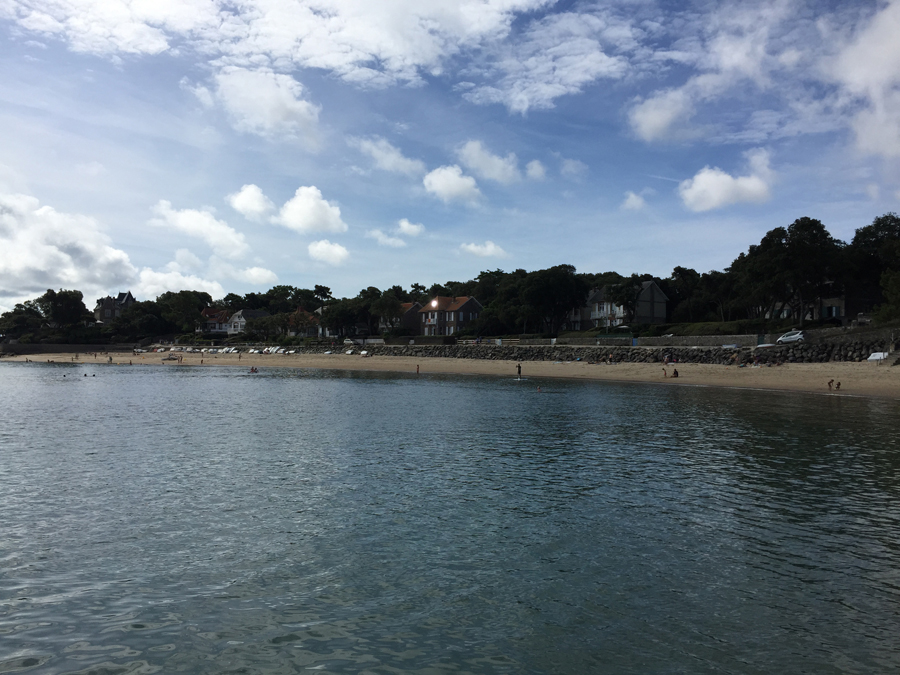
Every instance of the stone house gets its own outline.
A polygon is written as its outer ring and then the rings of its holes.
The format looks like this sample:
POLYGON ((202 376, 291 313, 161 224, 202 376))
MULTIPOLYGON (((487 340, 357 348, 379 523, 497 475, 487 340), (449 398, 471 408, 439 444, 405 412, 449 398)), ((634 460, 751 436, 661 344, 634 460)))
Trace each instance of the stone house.
POLYGON ((125 292, 119 292, 116 297, 108 296, 98 299, 94 310, 93 311, 95 321, 102 323, 111 321, 120 316, 123 311, 136 302, 130 291, 125 292))

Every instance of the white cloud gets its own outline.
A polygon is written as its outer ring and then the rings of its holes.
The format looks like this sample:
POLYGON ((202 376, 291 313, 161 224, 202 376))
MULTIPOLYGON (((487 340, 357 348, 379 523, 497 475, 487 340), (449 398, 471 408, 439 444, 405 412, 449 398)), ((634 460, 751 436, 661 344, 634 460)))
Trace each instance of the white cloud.
POLYGON ((620 56, 610 56, 605 53, 600 41, 602 34, 610 28, 610 19, 591 14, 571 12, 547 16, 531 23, 521 39, 512 44, 501 45, 490 69, 502 74, 497 82, 480 86, 464 94, 465 98, 479 104, 502 103, 512 112, 524 114, 531 109, 553 108, 555 99, 568 94, 578 93, 586 86, 600 78, 619 79, 628 72, 628 61, 620 56))
POLYGON ((646 142, 664 139, 672 133, 672 129, 685 122, 690 118, 694 110, 691 98, 685 90, 668 90, 641 102, 634 106, 629 112, 629 121, 637 136, 646 142))
POLYGON ((349 252, 345 247, 327 240, 322 240, 313 242, 308 245, 308 253, 311 258, 335 266, 342 264, 349 256, 349 252))
POLYGON ((627 191, 625 194, 625 199, 620 207, 623 210, 632 210, 636 211, 641 210, 647 205, 643 197, 631 191, 627 191))
POLYGON ((417 223, 411 223, 408 219, 404 218, 398 221, 397 233, 406 236, 418 236, 425 231, 424 225, 417 223))
POLYGON ((178 249, 175 255, 175 260, 168 263, 165 267, 165 272, 172 272, 196 278, 201 274, 205 277, 210 277, 216 279, 232 279, 256 285, 272 284, 276 283, 278 279, 276 274, 270 270, 256 266, 245 268, 239 268, 215 256, 211 256, 206 265, 197 256, 187 249, 178 249))
POLYGON ((192 290, 209 293, 213 298, 222 298, 225 294, 224 289, 219 282, 205 279, 195 275, 186 275, 178 271, 170 269, 162 271, 155 271, 147 267, 140 271, 133 290, 133 294, 138 297, 155 298, 163 293, 171 291, 192 290))
POLYGON ((751 171, 749 175, 734 177, 717 168, 704 167, 692 178, 679 183, 678 192, 687 209, 697 212, 707 211, 742 202, 759 203, 767 201, 770 197, 770 184, 773 178, 773 173, 769 166, 769 157, 766 151, 761 149, 747 153, 751 171))
POLYGON ((587 172, 588 168, 587 164, 578 160, 572 159, 562 159, 560 171, 563 176, 571 178, 576 178, 582 176, 587 172))
POLYGON ((284 204, 278 215, 272 218, 272 222, 294 230, 302 234, 320 232, 339 233, 347 231, 348 226, 341 218, 341 212, 339 207, 330 203, 324 199, 320 190, 314 186, 302 186, 297 189, 294 197, 284 204))
POLYGON ((378 168, 386 171, 411 175, 420 175, 425 173, 426 169, 425 165, 422 161, 405 157, 400 150, 392 145, 386 139, 376 137, 371 139, 349 138, 348 143, 373 159, 378 168))
POLYGON ((228 278, 255 285, 272 285, 278 282, 278 276, 272 271, 263 267, 255 266, 244 268, 238 268, 215 257, 212 257, 209 262, 208 275, 215 278, 228 278))
POLYGON ((521 180, 521 175, 518 168, 518 161, 516 155, 512 153, 503 158, 486 150, 480 141, 470 140, 463 145, 457 152, 458 157, 463 165, 479 177, 485 179, 507 184, 521 180))
POLYGON ((529 179, 536 180, 542 180, 545 178, 546 172, 544 165, 538 160, 531 160, 526 166, 526 174, 529 179))
POLYGON ((244 68, 226 67, 215 75, 216 95, 228 112, 235 126, 238 130, 266 137, 283 136, 298 138, 311 147, 316 146, 319 107, 303 99, 303 86, 289 75, 276 73, 266 70, 249 70, 244 68))
POLYGON ((95 299, 113 289, 127 289, 137 272, 126 253, 112 246, 110 239, 101 229, 96 220, 84 215, 63 213, 41 203, 35 197, 21 194, 0 194, 0 306, 6 307, 41 294, 50 288, 79 290, 83 292, 86 304, 91 306, 95 299))
POLYGON ((178 271, 195 271, 200 270, 203 266, 201 259, 192 252, 186 249, 177 249, 175 255, 175 260, 169 263, 168 268, 178 271))
POLYGON ((457 200, 472 204, 480 200, 481 194, 473 177, 464 175, 460 167, 456 165, 438 167, 426 175, 423 180, 423 184, 426 190, 439 198, 446 203, 457 200))
POLYGON ((366 232, 366 236, 375 239, 379 245, 398 248, 407 246, 404 240, 397 237, 393 237, 386 234, 381 229, 374 229, 366 232))
POLYGON ((247 253, 249 248, 243 235, 232 228, 224 221, 216 219, 211 212, 191 209, 174 210, 169 202, 165 200, 160 200, 153 210, 157 217, 149 222, 153 225, 177 231, 204 240, 216 254, 231 258, 237 258, 247 253))
POLYGON ((504 258, 509 255, 504 250, 493 242, 488 240, 483 244, 468 243, 460 245, 460 249, 465 252, 480 257, 497 257, 504 258))
POLYGON ((274 204, 271 201, 262 191, 259 187, 254 184, 245 184, 238 192, 231 194, 226 197, 226 201, 237 211, 250 220, 258 221, 275 208, 274 204))

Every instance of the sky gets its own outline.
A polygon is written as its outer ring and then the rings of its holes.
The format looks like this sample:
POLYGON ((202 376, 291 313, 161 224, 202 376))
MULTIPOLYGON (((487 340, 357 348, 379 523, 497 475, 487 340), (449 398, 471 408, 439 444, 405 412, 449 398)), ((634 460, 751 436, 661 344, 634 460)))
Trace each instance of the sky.
POLYGON ((171 290, 196 289, 214 296, 264 291, 276 284, 329 286, 337 297, 355 296, 362 288, 472 280, 483 270, 539 269, 569 263, 582 272, 670 274, 674 266, 720 271, 768 231, 805 216, 819 219, 841 240, 900 203, 900 2, 695 2, 534 0, 0 0, 0 311, 52 289, 81 289, 90 308, 100 296, 129 289, 141 301, 171 290))

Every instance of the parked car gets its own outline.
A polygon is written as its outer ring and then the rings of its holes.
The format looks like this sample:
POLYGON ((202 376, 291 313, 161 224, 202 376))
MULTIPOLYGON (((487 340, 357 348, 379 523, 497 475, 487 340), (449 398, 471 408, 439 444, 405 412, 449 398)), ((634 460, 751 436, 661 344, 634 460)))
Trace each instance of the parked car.
POLYGON ((790 331, 784 334, 776 340, 776 344, 782 344, 805 341, 806 335, 804 331, 798 330, 790 331))

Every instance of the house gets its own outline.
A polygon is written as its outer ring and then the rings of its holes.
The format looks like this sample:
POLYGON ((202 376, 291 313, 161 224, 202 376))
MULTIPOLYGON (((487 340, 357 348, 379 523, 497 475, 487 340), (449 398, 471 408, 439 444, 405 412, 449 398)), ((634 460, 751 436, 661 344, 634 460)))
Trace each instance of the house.
POLYGON ((661 324, 667 322, 667 308, 668 298, 653 280, 642 282, 635 306, 635 316, 634 321, 639 324, 661 324))
POLYGON ((207 307, 201 311, 201 321, 196 330, 199 333, 213 333, 226 334, 228 322, 231 315, 230 310, 225 310, 207 307))
POLYGON ((290 324, 289 335, 312 338, 318 336, 320 329, 320 322, 318 314, 306 311, 302 308, 299 308, 290 315, 290 324))
POLYGON ((587 303, 590 309, 590 320, 595 328, 605 327, 609 328, 621 325, 625 322, 626 312, 624 306, 614 303, 609 297, 611 288, 607 285, 600 288, 596 288, 592 290, 588 297, 587 303))
POLYGON ((108 296, 98 299, 93 313, 96 321, 99 322, 111 321, 120 316, 124 310, 136 302, 130 291, 125 292, 119 292, 115 298, 108 296))
POLYGON ((401 313, 398 320, 395 320, 393 327, 382 316, 379 321, 379 331, 383 333, 389 330, 400 328, 407 329, 418 332, 420 325, 420 321, 418 312, 423 306, 418 302, 401 303, 401 313))
POLYGON ((246 331, 246 320, 270 316, 266 310, 240 310, 235 312, 225 309, 219 309, 207 307, 201 311, 202 319, 196 331, 200 333, 210 333, 222 335, 234 335, 246 331))
POLYGON ((471 323, 477 319, 483 307, 474 297, 466 296, 456 297, 436 296, 417 312, 420 317, 420 335, 454 335, 466 329, 471 323))
POLYGON ((236 312, 230 316, 226 325, 226 331, 228 335, 235 335, 246 331, 246 325, 249 320, 263 318, 271 315, 265 310, 259 310, 243 309, 236 312))

